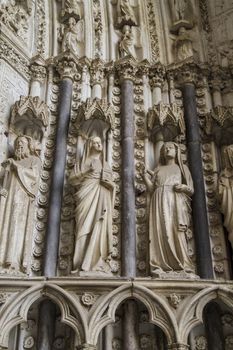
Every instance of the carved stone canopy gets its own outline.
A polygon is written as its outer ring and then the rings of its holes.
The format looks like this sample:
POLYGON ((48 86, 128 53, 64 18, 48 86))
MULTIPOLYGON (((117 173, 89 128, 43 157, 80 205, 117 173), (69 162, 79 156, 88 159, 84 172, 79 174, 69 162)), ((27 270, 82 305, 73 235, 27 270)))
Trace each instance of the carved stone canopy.
POLYGON ((30 136, 38 140, 42 139, 44 132, 47 127, 49 123, 49 110, 45 102, 42 101, 39 97, 25 96, 21 96, 19 101, 16 102, 12 108, 10 122, 10 128, 17 134, 22 134, 30 136))
POLYGON ((207 133, 210 134, 214 135, 215 142, 219 145, 227 145, 232 144, 233 136, 233 107, 220 106, 216 106, 210 113, 207 118, 208 122, 206 126, 207 130, 207 133))
POLYGON ((84 123, 85 125, 85 129, 90 124, 91 124, 95 121, 99 124, 103 123, 103 129, 114 129, 115 123, 115 116, 113 107, 108 103, 104 100, 94 99, 95 100, 89 99, 86 102, 82 103, 78 109, 75 122, 75 125, 78 130, 84 128, 84 123))
POLYGON ((148 112, 147 117, 147 126, 152 138, 156 137, 157 134, 163 134, 163 141, 170 141, 175 139, 179 134, 184 134, 185 130, 185 126, 183 112, 181 108, 174 103, 169 105, 161 103, 153 106, 148 112))

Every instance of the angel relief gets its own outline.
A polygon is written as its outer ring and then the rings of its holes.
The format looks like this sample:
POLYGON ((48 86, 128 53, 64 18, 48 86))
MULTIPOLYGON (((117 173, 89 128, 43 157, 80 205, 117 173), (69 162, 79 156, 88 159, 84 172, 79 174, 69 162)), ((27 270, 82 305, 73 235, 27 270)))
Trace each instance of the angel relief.
POLYGON ((73 260, 73 269, 72 273, 81 275, 90 274, 111 274, 110 262, 113 245, 112 230, 112 216, 115 192, 115 186, 112 177, 112 172, 110 166, 104 159, 104 151, 101 138, 97 136, 92 136, 86 141, 80 164, 76 164, 70 176, 70 182, 75 188, 75 194, 74 196, 76 204, 75 215, 75 244, 73 260))
POLYGON ((62 51, 71 50, 76 56, 80 57, 84 55, 84 21, 82 20, 77 21, 73 16, 68 19, 68 23, 64 26, 63 24, 61 27, 60 36, 60 40, 62 40, 62 51))
POLYGON ((123 27, 122 32, 122 36, 119 42, 119 54, 120 58, 127 56, 131 56, 135 58, 135 60, 138 56, 137 50, 141 48, 141 33, 139 28, 135 27, 131 27, 127 25, 123 27))

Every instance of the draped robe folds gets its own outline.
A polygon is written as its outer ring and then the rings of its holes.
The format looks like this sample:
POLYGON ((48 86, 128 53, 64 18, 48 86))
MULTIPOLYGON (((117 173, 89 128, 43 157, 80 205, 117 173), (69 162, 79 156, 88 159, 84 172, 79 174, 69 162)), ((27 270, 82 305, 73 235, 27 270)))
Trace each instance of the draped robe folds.
POLYGON ((114 189, 106 188, 101 181, 104 171, 111 177, 111 170, 107 163, 104 163, 103 168, 100 160, 95 160, 92 164, 95 170, 85 175, 85 176, 81 181, 73 179, 72 184, 77 187, 77 191, 75 195, 76 205, 75 215, 76 227, 75 247, 73 261, 73 273, 80 271, 95 271, 107 273, 110 273, 110 268, 108 261, 112 251, 112 216, 114 196, 114 189))
POLYGON ((232 208, 233 204, 233 169, 224 169, 220 175, 219 183, 220 205, 221 212, 224 214, 224 225, 229 233, 228 237, 230 242, 233 248, 233 212, 232 208))
POLYGON ((34 211, 34 206, 35 198, 38 188, 40 165, 40 158, 31 155, 30 157, 14 161, 14 165, 8 165, 5 169, 5 174, 3 186, 8 192, 6 197, 0 197, 0 267, 12 268, 16 271, 26 272, 29 250, 32 234, 32 226, 34 211))
MULTIPOLYGON (((187 244, 185 232, 189 226, 190 216, 190 198, 184 193, 179 193, 174 190, 174 185, 178 184, 182 184, 182 177, 180 168, 177 164, 160 166, 156 169, 153 179, 152 179, 155 186, 155 190, 151 198, 150 211, 150 229, 149 233, 150 237, 150 264, 152 272, 157 269, 168 272, 169 271, 193 270, 193 266, 188 254, 187 244)), ((184 169, 186 176, 187 186, 193 191, 193 186, 191 176, 188 168, 184 165, 184 169)))

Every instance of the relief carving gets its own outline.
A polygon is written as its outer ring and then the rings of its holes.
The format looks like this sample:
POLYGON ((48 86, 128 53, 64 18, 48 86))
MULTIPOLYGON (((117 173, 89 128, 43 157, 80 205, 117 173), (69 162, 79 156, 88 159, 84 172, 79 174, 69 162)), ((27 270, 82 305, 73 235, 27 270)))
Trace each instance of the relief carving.
POLYGON ((171 272, 181 272, 190 273, 194 271, 194 267, 188 253, 186 233, 190 225, 190 198, 193 193, 193 184, 190 172, 187 166, 182 163, 180 147, 176 143, 168 142, 163 145, 161 149, 159 166, 153 172, 146 169, 143 175, 148 191, 151 193, 149 222, 150 248, 150 265, 152 276, 159 276, 171 272))
POLYGON ((29 246, 31 242, 33 216, 35 203, 35 199, 38 189, 38 185, 41 163, 38 154, 37 144, 29 136, 20 136, 16 138, 14 145, 15 149, 14 158, 9 158, 2 163, 3 174, 3 188, 6 192, 1 196, 0 203, 0 265, 2 269, 6 268, 11 272, 25 272, 28 263, 27 259, 29 246))
POLYGON ((221 171, 219 179, 219 187, 220 209, 224 216, 224 225, 228 232, 228 238, 233 249, 233 213, 232 209, 233 205, 233 145, 230 145, 223 148, 223 155, 224 169, 221 171))
POLYGON ((132 26, 136 26, 137 24, 136 16, 135 16, 133 8, 129 0, 118 0, 117 5, 117 19, 118 25, 122 26, 127 25, 132 26))
POLYGON ((80 273, 80 275, 90 272, 98 274, 103 273, 108 274, 112 271, 109 263, 113 247, 112 228, 112 217, 115 187, 112 178, 112 172, 108 163, 104 160, 103 147, 100 137, 94 136, 86 141, 81 164, 76 164, 70 176, 70 182, 75 188, 75 193, 74 197, 76 202, 75 217, 76 228, 75 229, 75 247, 73 259, 73 274, 80 273))
POLYGON ((65 26, 65 28, 63 24, 61 27, 60 39, 62 39, 62 50, 63 52, 69 50, 70 50, 76 55, 79 57, 83 56, 84 51, 83 53, 84 47, 83 49, 84 43, 84 24, 83 20, 81 20, 77 21, 74 17, 69 17, 68 22, 65 26))

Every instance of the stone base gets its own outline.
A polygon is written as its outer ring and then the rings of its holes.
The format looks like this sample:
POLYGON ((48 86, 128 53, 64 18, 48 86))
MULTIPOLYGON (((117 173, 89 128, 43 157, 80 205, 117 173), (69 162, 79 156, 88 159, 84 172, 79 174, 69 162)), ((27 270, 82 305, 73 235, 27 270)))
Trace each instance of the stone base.
POLYGON ((193 272, 179 271, 172 271, 166 272, 162 270, 158 269, 155 269, 155 270, 151 272, 152 278, 167 279, 176 279, 174 280, 181 279, 189 279, 193 280, 196 279, 200 279, 200 277, 194 273, 193 272))

